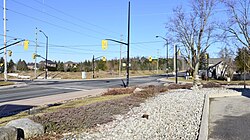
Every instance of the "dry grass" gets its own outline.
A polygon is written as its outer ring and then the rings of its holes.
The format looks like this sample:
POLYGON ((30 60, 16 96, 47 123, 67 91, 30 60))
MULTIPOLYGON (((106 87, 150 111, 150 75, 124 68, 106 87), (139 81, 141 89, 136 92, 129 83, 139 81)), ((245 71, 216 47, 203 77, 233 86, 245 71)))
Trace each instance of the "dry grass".
POLYGON ((14 83, 12 82, 8 82, 0 81, 0 86, 1 86, 14 85, 14 83))
POLYGON ((86 131, 95 128, 99 124, 103 124, 111 121, 114 119, 114 115, 122 114, 126 114, 131 108, 138 106, 148 98, 156 95, 161 92, 167 91, 167 88, 162 86, 147 86, 149 87, 144 87, 142 91, 134 93, 130 88, 122 89, 118 89, 110 90, 106 93, 104 93, 108 95, 101 97, 112 96, 119 96, 123 97, 111 100, 101 101, 82 106, 78 107, 64 109, 54 112, 36 116, 31 117, 31 119, 44 125, 47 133, 60 133, 76 131, 86 131), (120 90, 122 94, 118 94, 120 90))

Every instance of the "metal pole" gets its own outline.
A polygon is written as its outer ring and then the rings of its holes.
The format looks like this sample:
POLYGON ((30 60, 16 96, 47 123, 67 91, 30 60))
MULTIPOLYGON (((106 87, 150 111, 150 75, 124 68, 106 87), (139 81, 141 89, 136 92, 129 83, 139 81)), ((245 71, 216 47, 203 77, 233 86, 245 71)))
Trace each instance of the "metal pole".
POLYGON ((175 80, 176 84, 178 83, 178 79, 177 74, 178 73, 177 66, 177 51, 178 53, 177 49, 177 45, 175 45, 175 74, 176 72, 175 76, 175 80))
POLYGON ((158 75, 158 71, 159 67, 158 69, 159 65, 159 49, 157 49, 157 73, 158 75))
POLYGON ((92 65, 92 77, 94 80, 94 56, 93 54, 92 65))
MULTIPOLYGON (((120 54, 119 67, 119 77, 121 77, 121 65, 122 51, 122 44, 120 44, 120 54)), ((122 37, 124 36, 122 34, 121 36, 121 43, 123 41, 122 37)))
POLYGON ((47 79, 48 73, 48 36, 46 36, 46 66, 45 79, 47 79))
MULTIPOLYGON (((35 76, 35 80, 37 77, 37 67, 36 62, 37 64, 37 58, 35 56, 35 63, 34 67, 35 66, 34 70, 35 76)), ((38 44, 37 41, 38 41, 37 37, 38 31, 37 33, 38 30, 36 26, 36 34, 35 32, 36 36, 36 42, 35 53, 37 56, 37 48, 38 44)))
POLYGON ((6 0, 3 0, 3 16, 4 24, 3 22, 4 26, 3 24, 4 30, 4 48, 5 46, 4 51, 4 81, 7 81, 7 56, 6 52, 7 54, 6 43, 6 0))
POLYGON ((127 81, 126 85, 128 88, 129 84, 129 54, 130 40, 130 2, 129 0, 128 14, 128 34, 127 49, 127 81))
POLYGON ((167 79, 168 77, 168 41, 166 40, 167 43, 166 46, 167 44, 166 49, 166 68, 167 72, 166 70, 167 74, 167 79))
POLYGON ((245 46, 243 50, 244 52, 244 89, 246 89, 246 73, 245 68, 246 62, 245 61, 246 57, 245 59, 245 53, 246 49, 245 46))

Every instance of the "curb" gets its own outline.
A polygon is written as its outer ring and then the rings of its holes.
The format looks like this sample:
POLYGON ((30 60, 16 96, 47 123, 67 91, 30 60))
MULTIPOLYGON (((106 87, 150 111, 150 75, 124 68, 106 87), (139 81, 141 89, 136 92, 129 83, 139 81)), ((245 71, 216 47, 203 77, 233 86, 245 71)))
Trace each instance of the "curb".
POLYGON ((0 87, 0 89, 3 89, 14 88, 19 87, 23 87, 27 86, 27 84, 23 82, 19 83, 21 82, 17 82, 13 85, 3 86, 0 87))
POLYGON ((240 96, 243 94, 239 92, 240 93, 233 93, 235 94, 230 93, 226 94, 211 94, 209 95, 205 94, 204 101, 202 116, 201 121, 199 133, 198 140, 206 140, 208 139, 209 123, 209 113, 210 105, 209 107, 210 103, 210 98, 216 98, 227 97, 240 96))

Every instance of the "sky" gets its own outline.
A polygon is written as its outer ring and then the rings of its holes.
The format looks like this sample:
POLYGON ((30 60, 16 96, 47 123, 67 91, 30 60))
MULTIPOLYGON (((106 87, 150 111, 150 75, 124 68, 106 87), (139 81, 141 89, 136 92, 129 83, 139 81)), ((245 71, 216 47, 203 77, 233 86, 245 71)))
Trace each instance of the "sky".
MULTIPOLYGON (((48 59, 58 61, 65 61, 81 62, 87 60, 91 60, 94 54, 95 57, 104 56, 108 59, 119 59, 120 55, 120 44, 108 41, 108 50, 102 50, 101 41, 108 38, 118 40, 122 38, 124 42, 127 42, 127 26, 128 0, 56 0, 27 0, 23 1, 17 0, 6 0, 7 13, 7 39, 8 43, 14 43, 14 38, 21 39, 26 39, 30 41, 28 50, 26 52, 21 45, 11 46, 8 50, 12 50, 12 57, 8 56, 8 60, 13 59, 15 63, 20 59, 24 60, 27 62, 35 62, 32 58, 32 54, 35 53, 36 39, 36 28, 43 31, 48 37, 49 46, 48 53, 48 59)), ((157 56, 162 57, 166 57, 166 48, 164 48, 165 40, 154 37, 157 35, 165 37, 167 33, 165 26, 171 16, 173 16, 172 10, 177 6, 182 5, 187 10, 189 5, 189 0, 131 0, 131 6, 130 57, 144 56, 147 57, 151 56, 156 58, 157 56)), ((45 57, 46 39, 44 35, 39 30, 37 34, 38 46, 38 54, 45 57)), ((1 30, 0 35, 0 43, 3 47, 3 21, 0 25, 1 30)), ((122 57, 126 58, 126 51, 127 47, 123 45, 122 48, 122 57)), ((211 48, 212 57, 216 57, 217 49, 211 48)), ((173 56, 173 47, 169 45, 169 57, 173 56)), ((0 6, 3 7, 3 0, 1 0, 0 6)), ((4 11, 0 11, 2 16, 4 11)), ((38 58, 38 62, 43 59, 38 58)))

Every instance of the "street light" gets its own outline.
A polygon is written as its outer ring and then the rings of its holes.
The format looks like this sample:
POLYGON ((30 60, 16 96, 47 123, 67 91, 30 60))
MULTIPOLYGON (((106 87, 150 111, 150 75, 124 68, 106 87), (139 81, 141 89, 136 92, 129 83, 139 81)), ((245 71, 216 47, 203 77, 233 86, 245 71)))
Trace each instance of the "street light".
POLYGON ((41 30, 38 31, 42 33, 43 33, 46 38, 46 54, 45 58, 46 56, 45 61, 46 61, 45 64, 45 79, 47 79, 48 71, 47 64, 48 66, 47 62, 48 58, 48 36, 41 30))
POLYGON ((166 65, 167 75, 167 79, 168 77, 168 45, 169 43, 167 39, 161 36, 156 36, 156 38, 160 38, 159 37, 165 40, 166 42, 166 65))

